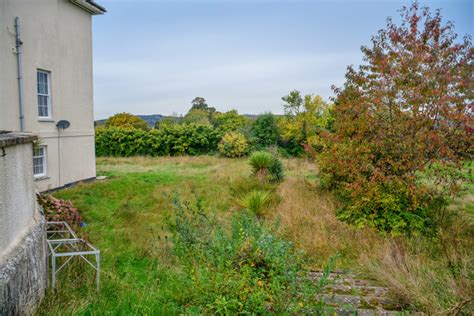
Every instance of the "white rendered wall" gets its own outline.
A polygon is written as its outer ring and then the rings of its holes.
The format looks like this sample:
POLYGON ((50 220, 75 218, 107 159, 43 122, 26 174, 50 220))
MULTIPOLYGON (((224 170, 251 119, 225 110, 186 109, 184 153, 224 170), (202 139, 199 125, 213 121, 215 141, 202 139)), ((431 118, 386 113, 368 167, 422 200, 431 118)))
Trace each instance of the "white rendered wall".
POLYGON ((0 130, 20 130, 16 53, 12 52, 15 46, 14 25, 15 16, 20 18, 23 57, 23 68, 25 123, 25 129, 38 135, 41 143, 47 146, 48 176, 34 182, 37 189, 42 191, 58 187, 68 183, 95 177, 95 160, 93 116, 92 30, 92 19, 91 14, 66 0, 0 0, 0 130), (37 101, 36 75, 37 69, 51 71, 51 120, 38 120, 37 101), (68 120, 72 125, 66 130, 58 132, 55 124, 60 120, 68 120), (61 149, 58 153, 58 137, 61 149))
POLYGON ((0 150, 0 262, 5 252, 12 248, 30 227, 36 211, 35 194, 33 180, 32 158, 33 144, 31 142, 12 146, 3 147, 4 153, 0 150))
POLYGON ((37 306, 41 300, 48 283, 48 275, 45 221, 44 217, 38 212, 33 179, 33 143, 37 138, 34 134, 26 133, 6 133, 0 130, 0 315, 33 315, 37 306))

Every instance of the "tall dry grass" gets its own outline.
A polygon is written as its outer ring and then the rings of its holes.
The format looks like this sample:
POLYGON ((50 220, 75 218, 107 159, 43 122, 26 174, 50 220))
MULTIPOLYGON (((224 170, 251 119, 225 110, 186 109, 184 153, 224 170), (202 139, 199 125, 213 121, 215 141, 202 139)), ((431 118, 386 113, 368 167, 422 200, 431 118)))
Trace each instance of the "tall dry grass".
POLYGON ((337 203, 331 195, 318 189, 313 177, 317 170, 313 162, 295 159, 285 161, 285 171, 288 175, 283 183, 279 186, 278 190, 281 200, 273 217, 281 221, 281 226, 284 234, 314 258, 314 268, 321 268, 329 257, 337 253, 342 254, 337 264, 339 268, 354 268, 354 262, 367 245, 374 246, 382 241, 373 229, 357 229, 338 220, 335 215, 337 203))
POLYGON ((474 224, 466 211, 453 211, 441 228, 437 238, 418 237, 394 239, 368 228, 359 229, 339 221, 336 217, 337 201, 327 192, 318 189, 317 180, 317 169, 314 163, 301 160, 287 160, 285 163, 287 178, 278 188, 278 192, 281 197, 281 202, 276 209, 274 217, 280 219, 282 229, 285 235, 314 258, 313 266, 319 269, 328 258, 336 253, 342 254, 338 263, 339 268, 348 269, 362 276, 372 278, 389 287, 400 303, 430 314, 469 314, 473 312, 474 280, 474 224))
POLYGON ((474 311, 474 225, 466 212, 453 210, 454 214, 440 228, 437 238, 429 238, 420 236, 409 239, 404 238, 389 240, 379 249, 375 252, 368 252, 361 254, 359 262, 370 274, 391 288, 399 300, 430 314, 448 315, 472 315, 474 311))

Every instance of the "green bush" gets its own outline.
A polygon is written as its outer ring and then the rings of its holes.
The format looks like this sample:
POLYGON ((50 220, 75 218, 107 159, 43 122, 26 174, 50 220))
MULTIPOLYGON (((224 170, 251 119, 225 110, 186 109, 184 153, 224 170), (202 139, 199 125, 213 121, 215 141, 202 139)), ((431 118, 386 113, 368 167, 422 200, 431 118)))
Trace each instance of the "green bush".
POLYGON ((281 181, 284 177, 282 164, 279 158, 275 155, 269 152, 265 151, 257 151, 252 154, 249 159, 249 163, 252 168, 253 174, 257 176, 261 180, 274 182, 281 181))
POLYGON ((237 131, 241 131, 247 127, 251 125, 251 121, 248 117, 238 114, 237 110, 233 110, 223 113, 217 113, 213 116, 212 123, 215 127, 225 132, 237 131))
POLYGON ((257 149, 261 149, 266 148, 270 146, 275 146, 279 143, 280 139, 280 135, 276 120, 274 115, 270 113, 264 113, 266 114, 259 115, 256 120, 253 124, 250 131, 251 138, 250 138, 253 148, 257 149))
POLYGON ((173 249, 178 264, 174 281, 167 303, 184 306, 183 314, 301 314, 316 313, 322 310, 322 303, 314 298, 327 279, 323 278, 322 282, 318 284, 305 277, 305 255, 296 249, 293 244, 280 238, 276 229, 270 229, 259 222, 253 214, 246 212, 235 213, 229 226, 224 225, 198 204, 196 206, 184 205, 175 199, 175 211, 169 225, 173 238, 173 249))
POLYGON ((193 124, 210 125, 210 114, 207 110, 203 109, 192 109, 182 118, 182 123, 187 124, 193 124))
POLYGON ((101 128, 96 130, 96 135, 95 139, 97 156, 121 156, 125 157, 141 155, 146 156, 157 156, 180 155, 186 154, 191 155, 207 154, 216 151, 220 135, 218 131, 209 125, 187 124, 189 125, 170 125, 148 131, 113 128, 101 128))
POLYGON ((146 121, 139 117, 131 114, 123 112, 125 113, 118 113, 110 117, 106 120, 104 124, 105 128, 115 128, 130 129, 134 129, 149 130, 149 127, 146 121))
POLYGON ((272 202, 272 194, 268 191, 252 190, 243 197, 244 198, 239 199, 238 204, 245 209, 250 211, 254 214, 258 216, 263 216, 272 202))
POLYGON ((244 136, 240 133, 236 132, 228 132, 222 138, 218 145, 219 152, 223 155, 231 158, 236 157, 240 157, 245 155, 248 147, 247 141, 244 136))
POLYGON ((367 226, 374 227, 383 232, 389 232, 393 235, 412 234, 418 232, 423 232, 428 233, 432 225, 426 209, 419 207, 415 209, 410 209, 411 201, 408 193, 406 189, 392 185, 386 184, 382 186, 376 183, 373 183, 363 190, 363 194, 355 194, 353 191, 344 193, 350 203, 345 203, 344 207, 338 211, 337 216, 340 219, 361 227, 367 226))

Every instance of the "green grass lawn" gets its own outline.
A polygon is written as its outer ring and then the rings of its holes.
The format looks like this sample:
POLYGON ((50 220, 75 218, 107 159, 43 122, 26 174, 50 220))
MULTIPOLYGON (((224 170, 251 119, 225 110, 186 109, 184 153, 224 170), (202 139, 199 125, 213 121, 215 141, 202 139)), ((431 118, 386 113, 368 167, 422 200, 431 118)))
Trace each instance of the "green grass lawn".
MULTIPOLYGON (((148 159, 144 158, 116 159, 97 159, 97 174, 108 176, 107 180, 81 184, 73 188, 60 191, 54 194, 58 198, 71 200, 80 211, 87 226, 82 233, 101 251, 102 285, 100 293, 94 291, 92 274, 88 273, 77 275, 71 270, 62 272, 59 278, 60 287, 58 296, 50 293, 40 309, 40 314, 68 314, 101 312, 121 313, 125 314, 136 313, 166 312, 166 302, 162 302, 166 294, 161 292, 160 282, 167 282, 168 273, 162 268, 167 260, 166 250, 168 237, 164 223, 165 216, 172 208, 172 197, 177 194, 184 200, 202 199, 207 208, 227 212, 231 206, 228 183, 241 176, 248 175, 250 169, 240 160, 227 160, 208 157, 194 158, 176 158, 148 159)), ((171 306, 168 311, 174 311, 171 306)))
MULTIPOLYGON (((59 273, 59 289, 55 292, 49 291, 37 312, 41 315, 62 315, 77 314, 92 315, 177 314, 187 310, 193 289, 185 289, 179 281, 179 267, 171 251, 171 244, 166 222, 173 210, 173 198, 177 196, 183 201, 193 204, 198 200, 204 207, 225 222, 238 212, 236 200, 241 192, 255 185, 246 159, 231 159, 203 156, 197 157, 141 158, 97 158, 97 174, 109 176, 106 180, 85 183, 54 193, 55 197, 72 201, 88 225, 79 232, 101 251, 102 288, 96 292, 94 274, 87 265, 76 263, 59 273)), ((433 254, 433 241, 392 239, 367 228, 359 229, 338 221, 335 216, 337 202, 326 192, 320 191, 317 186, 317 168, 314 163, 299 159, 284 160, 285 179, 282 183, 269 187, 275 197, 271 209, 261 221, 271 225, 278 220, 280 234, 308 254, 308 267, 321 269, 332 256, 339 252, 338 268, 347 269, 362 275, 372 277, 396 289, 395 293, 404 303, 413 304, 426 311, 440 308, 435 301, 442 297, 450 304, 471 293, 466 287, 470 282, 457 283, 443 263, 443 255, 433 254), (442 284, 430 289, 422 286, 430 284, 442 284), (402 257, 397 251, 405 249, 402 257), (395 262, 391 256, 400 261, 395 262)), ((465 251, 473 241, 468 239, 457 252, 468 270, 472 264, 472 251, 465 251)), ((472 194, 465 201, 467 210, 472 210, 472 194)))

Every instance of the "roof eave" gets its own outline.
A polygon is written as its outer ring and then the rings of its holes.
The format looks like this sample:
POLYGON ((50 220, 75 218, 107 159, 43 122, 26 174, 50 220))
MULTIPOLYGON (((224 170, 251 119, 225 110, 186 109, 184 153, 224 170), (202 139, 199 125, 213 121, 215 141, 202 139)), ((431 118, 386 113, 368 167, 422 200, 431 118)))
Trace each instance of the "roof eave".
POLYGON ((72 3, 88 12, 93 15, 99 15, 103 14, 107 12, 105 8, 96 3, 95 1, 91 0, 68 0, 72 3))

